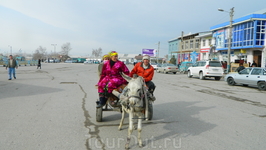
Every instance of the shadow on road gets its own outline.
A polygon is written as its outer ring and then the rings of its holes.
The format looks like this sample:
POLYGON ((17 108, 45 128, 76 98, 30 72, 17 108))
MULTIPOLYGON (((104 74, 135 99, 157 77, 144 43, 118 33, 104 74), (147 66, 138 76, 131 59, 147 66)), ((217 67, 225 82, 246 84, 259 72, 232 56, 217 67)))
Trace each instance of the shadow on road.
MULTIPOLYGON (((176 102, 160 104, 156 105, 156 101, 155 103, 153 112, 153 119, 149 121, 143 121, 143 131, 146 128, 154 129, 154 132, 149 135, 153 136, 155 140, 159 140, 166 139, 170 137, 178 137, 193 136, 198 135, 204 132, 211 130, 217 126, 217 125, 206 122, 197 117, 200 113, 202 111, 210 109, 215 107, 204 107, 194 106, 199 102, 195 101, 195 102, 178 101, 176 102), (163 129, 168 131, 160 135, 156 135, 158 129, 157 125, 162 125, 163 129)), ((97 124, 103 127, 104 126, 118 126, 121 118, 121 112, 104 112, 103 118, 103 122, 97 124)), ((127 130, 128 126, 128 115, 126 115, 123 130, 127 130)), ((150 140, 145 144, 149 144, 150 140)))
POLYGON ((32 85, 28 84, 14 83, 14 84, 11 82, 5 82, 5 81, 0 83, 0 89, 1 93, 0 96, 0 100, 4 98, 20 97, 27 96, 43 94, 53 93, 57 92, 62 91, 62 89, 56 88, 47 87, 41 86, 32 85))

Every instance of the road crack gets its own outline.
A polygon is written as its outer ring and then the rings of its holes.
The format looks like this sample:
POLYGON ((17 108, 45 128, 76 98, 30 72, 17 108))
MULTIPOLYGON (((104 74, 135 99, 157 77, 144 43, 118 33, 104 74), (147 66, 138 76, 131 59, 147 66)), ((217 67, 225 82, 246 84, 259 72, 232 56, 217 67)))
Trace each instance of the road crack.
POLYGON ((85 106, 86 104, 87 93, 85 91, 80 84, 79 86, 81 90, 84 94, 84 97, 82 99, 82 111, 83 109, 85 119, 84 124, 85 128, 87 128, 89 130, 88 135, 89 135, 87 139, 86 140, 85 147, 86 145, 87 150, 92 150, 90 146, 90 142, 93 140, 95 140, 100 144, 101 144, 103 150, 105 150, 105 145, 102 141, 99 135, 100 129, 99 131, 99 126, 96 125, 90 121, 91 116, 89 115, 89 111, 87 110, 85 106))
POLYGON ((266 108, 266 105, 262 104, 259 102, 253 101, 246 99, 233 96, 228 95, 223 93, 220 93, 208 90, 209 89, 206 89, 202 90, 198 90, 196 91, 212 95, 218 96, 224 98, 230 99, 235 101, 242 102, 248 104, 249 104, 260 107, 265 108, 266 108))

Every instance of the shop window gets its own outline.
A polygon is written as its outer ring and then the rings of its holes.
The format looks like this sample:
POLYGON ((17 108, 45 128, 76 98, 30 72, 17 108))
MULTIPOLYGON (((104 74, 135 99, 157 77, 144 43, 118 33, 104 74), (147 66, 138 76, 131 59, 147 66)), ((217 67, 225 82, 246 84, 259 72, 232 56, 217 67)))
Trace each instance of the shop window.
POLYGON ((193 40, 190 40, 190 49, 194 48, 193 47, 193 40))
POLYGON ((211 40, 213 39, 208 39, 208 44, 211 45, 211 40))
POLYGON ((199 39, 197 39, 195 44, 195 48, 199 48, 199 39))

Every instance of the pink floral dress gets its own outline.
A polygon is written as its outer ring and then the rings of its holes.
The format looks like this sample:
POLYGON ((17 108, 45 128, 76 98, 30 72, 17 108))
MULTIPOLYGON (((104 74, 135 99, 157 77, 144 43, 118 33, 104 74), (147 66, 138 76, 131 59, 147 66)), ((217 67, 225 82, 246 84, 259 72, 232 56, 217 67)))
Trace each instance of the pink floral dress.
POLYGON ((111 69, 110 60, 109 60, 105 63, 104 64, 102 70, 102 75, 101 73, 100 79, 98 83, 98 93, 104 93, 106 88, 108 93, 112 93, 113 89, 115 89, 119 87, 120 85, 128 83, 127 82, 120 74, 121 71, 127 75, 130 73, 126 65, 122 62, 118 60, 115 63, 111 69))

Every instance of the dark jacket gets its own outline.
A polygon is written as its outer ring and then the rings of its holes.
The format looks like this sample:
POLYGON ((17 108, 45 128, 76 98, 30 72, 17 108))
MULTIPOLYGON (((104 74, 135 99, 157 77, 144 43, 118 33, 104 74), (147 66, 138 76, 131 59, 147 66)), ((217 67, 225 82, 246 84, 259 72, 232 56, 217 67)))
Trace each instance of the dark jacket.
POLYGON ((19 67, 17 65, 17 61, 14 59, 12 59, 12 64, 11 66, 10 59, 8 59, 8 62, 6 68, 12 68, 19 67))
POLYGON ((242 70, 246 68, 243 66, 239 66, 236 70, 236 72, 240 72, 242 70))

